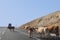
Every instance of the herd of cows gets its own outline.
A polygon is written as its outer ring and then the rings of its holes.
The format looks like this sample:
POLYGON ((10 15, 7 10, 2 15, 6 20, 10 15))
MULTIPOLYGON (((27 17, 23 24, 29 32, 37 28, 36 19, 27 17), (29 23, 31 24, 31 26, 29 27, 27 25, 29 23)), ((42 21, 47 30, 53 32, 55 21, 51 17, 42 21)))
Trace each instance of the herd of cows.
POLYGON ((45 35, 47 34, 48 35, 51 33, 56 34, 56 36, 59 36, 59 26, 55 24, 53 25, 49 25, 41 27, 37 27, 36 29, 36 27, 26 26, 23 28, 29 31, 30 28, 34 28, 33 31, 34 29, 37 33, 45 35))

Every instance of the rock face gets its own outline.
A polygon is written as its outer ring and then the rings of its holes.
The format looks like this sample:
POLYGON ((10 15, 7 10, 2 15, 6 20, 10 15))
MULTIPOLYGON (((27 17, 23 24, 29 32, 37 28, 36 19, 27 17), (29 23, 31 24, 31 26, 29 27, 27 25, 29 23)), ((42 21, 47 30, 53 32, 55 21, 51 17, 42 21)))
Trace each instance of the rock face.
POLYGON ((42 19, 39 23, 38 26, 45 26, 50 24, 51 25, 56 24, 60 24, 60 11, 56 11, 58 12, 55 12, 44 17, 42 19))
POLYGON ((39 27, 48 25, 52 25, 56 24, 56 25, 60 26, 60 11, 55 11, 57 12, 54 12, 45 16, 44 16, 40 18, 38 18, 32 21, 25 24, 21 26, 21 28, 25 28, 27 26, 35 27, 39 27))

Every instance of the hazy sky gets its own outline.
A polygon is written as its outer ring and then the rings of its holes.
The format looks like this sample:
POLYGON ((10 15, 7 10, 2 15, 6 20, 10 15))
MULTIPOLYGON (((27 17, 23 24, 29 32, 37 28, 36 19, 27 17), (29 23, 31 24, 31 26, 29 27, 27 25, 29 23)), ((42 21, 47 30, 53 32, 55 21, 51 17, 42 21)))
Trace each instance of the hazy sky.
POLYGON ((7 26, 9 24, 7 23, 12 23, 13 25, 17 27, 28 22, 32 20, 46 15, 55 11, 56 11, 60 10, 60 0, 0 0, 0 26, 7 26))

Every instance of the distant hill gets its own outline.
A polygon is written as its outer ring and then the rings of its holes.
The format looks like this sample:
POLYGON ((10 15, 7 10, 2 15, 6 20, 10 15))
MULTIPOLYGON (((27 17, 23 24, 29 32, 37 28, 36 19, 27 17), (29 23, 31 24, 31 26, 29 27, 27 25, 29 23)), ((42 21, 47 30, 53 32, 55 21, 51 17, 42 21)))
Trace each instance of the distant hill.
POLYGON ((60 26, 60 11, 55 11, 57 12, 54 12, 45 16, 44 16, 40 18, 36 18, 38 19, 32 20, 32 21, 22 25, 21 28, 25 28, 25 26, 38 27, 49 25, 51 25, 58 24, 56 25, 60 26))

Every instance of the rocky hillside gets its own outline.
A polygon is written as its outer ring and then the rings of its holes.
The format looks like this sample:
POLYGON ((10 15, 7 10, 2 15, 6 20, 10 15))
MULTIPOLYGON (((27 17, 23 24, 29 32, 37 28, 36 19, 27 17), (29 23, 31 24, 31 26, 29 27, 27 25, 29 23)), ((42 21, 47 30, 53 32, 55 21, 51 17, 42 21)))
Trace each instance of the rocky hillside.
POLYGON ((57 12, 54 12, 45 16, 44 16, 40 18, 38 18, 32 21, 25 24, 21 26, 21 28, 25 28, 27 26, 35 27, 39 27, 48 25, 52 25, 57 24, 59 27, 60 25, 60 11, 55 11, 57 12))

